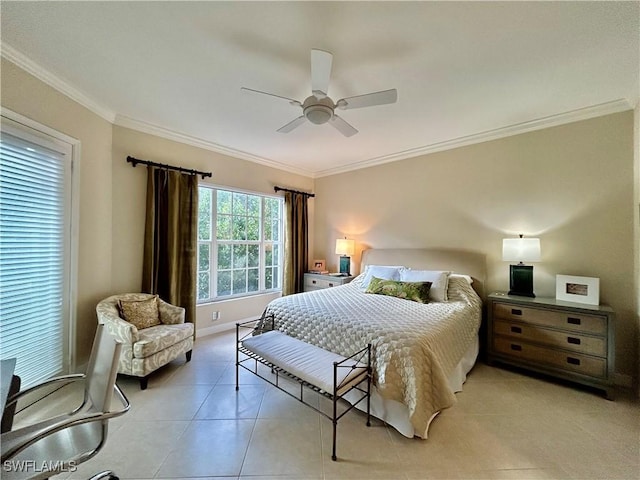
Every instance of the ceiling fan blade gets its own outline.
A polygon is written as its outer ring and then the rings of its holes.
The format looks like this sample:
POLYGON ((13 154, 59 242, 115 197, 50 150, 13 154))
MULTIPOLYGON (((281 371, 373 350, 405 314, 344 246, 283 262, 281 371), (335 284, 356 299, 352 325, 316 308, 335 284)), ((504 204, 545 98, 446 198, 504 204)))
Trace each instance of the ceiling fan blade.
POLYGON ((327 96, 331 72, 333 55, 330 53, 322 50, 312 49, 311 52, 311 75, 312 93, 318 98, 323 98, 327 96))
POLYGON ((296 106, 302 106, 301 102, 298 101, 290 98, 261 91, 245 87, 241 87, 241 91, 242 90, 263 95, 265 95, 270 96, 282 99, 288 101, 291 105, 296 106))
POLYGON ((342 109, 350 109, 361 108, 379 105, 394 103, 397 101, 397 89, 391 89, 389 90, 381 91, 367 94, 349 97, 338 100, 335 107, 342 109))
POLYGON ((356 129, 340 117, 334 114, 332 118, 329 121, 330 124, 346 137, 350 137, 358 133, 358 130, 356 129))
POLYGON ((302 115, 277 130, 277 132, 282 133, 288 133, 290 132, 302 124, 306 121, 306 119, 304 115, 302 115))

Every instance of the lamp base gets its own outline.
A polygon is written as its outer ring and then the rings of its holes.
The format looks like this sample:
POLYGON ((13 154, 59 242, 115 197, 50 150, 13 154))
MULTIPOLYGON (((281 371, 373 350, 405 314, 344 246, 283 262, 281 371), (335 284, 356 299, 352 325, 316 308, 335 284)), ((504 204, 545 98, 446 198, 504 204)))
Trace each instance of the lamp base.
POLYGON ((344 274, 347 276, 351 275, 350 274, 350 257, 348 256, 342 256, 340 257, 339 266, 339 273, 344 274))
POLYGON ((510 288, 508 295, 522 296, 535 298, 533 290, 533 266, 521 265, 510 265, 510 288))

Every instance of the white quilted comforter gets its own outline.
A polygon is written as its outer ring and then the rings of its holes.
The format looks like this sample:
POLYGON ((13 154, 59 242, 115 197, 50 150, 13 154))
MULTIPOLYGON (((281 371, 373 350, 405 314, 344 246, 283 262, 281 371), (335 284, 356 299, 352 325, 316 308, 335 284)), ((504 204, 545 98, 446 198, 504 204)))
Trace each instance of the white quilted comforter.
POLYGON ((387 296, 364 293, 361 287, 362 275, 346 285, 283 297, 273 301, 266 307, 264 319, 273 314, 276 328, 286 334, 340 355, 349 356, 371 342, 374 384, 382 397, 400 402, 407 406, 411 422, 417 432, 425 432, 430 420, 435 413, 455 403, 455 397, 448 384, 447 378, 477 336, 481 320, 481 300, 465 279, 450 278, 448 292, 449 301, 424 304, 387 296))

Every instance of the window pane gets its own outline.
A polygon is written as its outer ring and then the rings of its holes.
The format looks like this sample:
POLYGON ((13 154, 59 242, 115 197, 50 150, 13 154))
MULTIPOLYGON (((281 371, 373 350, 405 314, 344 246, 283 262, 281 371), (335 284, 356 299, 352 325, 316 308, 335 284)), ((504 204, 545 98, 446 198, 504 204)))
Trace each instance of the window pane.
POLYGON ((257 268, 253 268, 248 270, 248 291, 250 292, 254 292, 259 290, 259 269, 257 268))
POLYGON ((269 289, 273 288, 273 275, 272 268, 268 266, 265 270, 265 289, 269 289))
POLYGON ((209 188, 199 187, 198 220, 198 240, 211 240, 211 208, 212 190, 209 188))
POLYGON ((199 244, 198 259, 198 271, 208 271, 210 262, 210 244, 199 244))
POLYGON ((273 245, 269 244, 265 246, 265 266, 271 266, 273 263, 273 254, 272 256, 273 245))
POLYGON ((280 206, 280 202, 276 199, 268 199, 272 218, 278 218, 279 216, 280 206))
POLYGON ((252 195, 251 194, 248 198, 248 215, 256 217, 260 217, 260 197, 252 195))
POLYGON ((247 234, 246 229, 247 217, 239 216, 241 217, 233 216, 233 240, 246 240, 246 236, 247 234))
POLYGON ((264 240, 269 241, 273 240, 272 223, 271 221, 265 221, 264 224, 264 240))
POLYGON ((233 193, 233 215, 247 215, 247 195, 240 193, 233 193))
POLYGON ((231 271, 218 271, 217 282, 217 295, 220 296, 231 295, 231 271))
POLYGON ((273 245, 273 258, 272 265, 276 266, 280 264, 280 247, 278 244, 274 244, 276 245, 273 245))
POLYGON ((233 245, 233 268, 235 269, 242 268, 246 268, 247 264, 247 245, 233 245))
POLYGON ((237 269, 233 271, 233 294, 246 293, 247 291, 247 270, 243 269, 237 269))
POLYGON ((259 257, 259 245, 249 245, 248 248, 248 258, 247 263, 249 268, 253 267, 255 268, 259 267, 260 258, 259 257))
POLYGON ((232 211, 231 206, 232 200, 232 196, 231 192, 221 190, 217 190, 217 212, 220 214, 231 214, 232 211))
POLYGON ((198 275, 198 300, 207 300, 210 296, 210 274, 207 272, 200 272, 198 275))
POLYGON ((222 240, 232 240, 231 229, 231 217, 226 215, 219 215, 217 219, 217 239, 222 240))
POLYGON ((232 248, 231 245, 224 245, 218 244, 218 269, 230 269, 231 267, 232 248))
POLYGON ((278 267, 274 267, 273 270, 273 288, 279 288, 280 286, 279 272, 279 268, 278 267))
POLYGON ((260 225, 259 218, 255 217, 248 217, 247 222, 247 240, 254 241, 258 241, 260 238, 260 225))
POLYGON ((279 241, 280 240, 279 235, 279 223, 277 220, 273 220, 272 223, 272 232, 273 238, 271 238, 275 241, 279 241))

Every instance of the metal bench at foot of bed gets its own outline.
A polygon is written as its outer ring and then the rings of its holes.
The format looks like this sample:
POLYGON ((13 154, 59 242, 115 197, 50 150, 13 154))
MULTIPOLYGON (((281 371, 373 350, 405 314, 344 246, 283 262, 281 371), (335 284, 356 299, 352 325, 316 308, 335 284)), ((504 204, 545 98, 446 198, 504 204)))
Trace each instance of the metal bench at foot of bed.
POLYGON ((366 398, 367 406, 367 426, 370 426, 371 360, 371 344, 347 358, 294 338, 273 329, 259 334, 255 329, 257 320, 240 323, 236 323, 236 390, 239 390, 239 369, 243 368, 308 406, 332 421, 333 429, 332 460, 336 460, 336 441, 338 420, 366 398), (305 401, 303 394, 305 387, 330 399, 333 403, 332 416, 305 401), (352 390, 356 390, 363 395, 338 416, 337 402, 352 390), (299 397, 279 386, 279 378, 281 374, 300 383, 299 397), (258 371, 258 363, 270 368, 275 375, 275 380, 262 375, 258 371), (366 389, 361 385, 366 382, 366 389))

